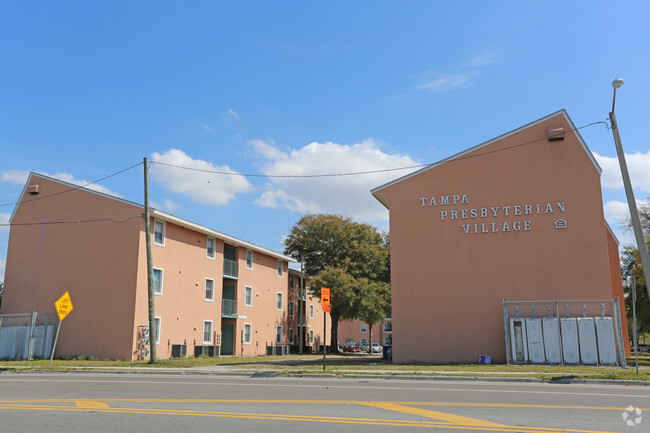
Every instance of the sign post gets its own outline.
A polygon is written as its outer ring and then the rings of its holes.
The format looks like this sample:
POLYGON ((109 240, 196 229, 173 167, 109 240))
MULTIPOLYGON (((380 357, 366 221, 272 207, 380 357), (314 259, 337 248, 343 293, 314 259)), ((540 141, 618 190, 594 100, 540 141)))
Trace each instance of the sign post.
MULTIPOLYGON (((330 299, 330 289, 323 287, 321 290, 321 301, 323 312, 324 323, 323 334, 323 372, 327 371, 326 370, 326 353, 327 349, 326 340, 326 321, 327 313, 331 312, 330 299)), ((330 346, 332 343, 330 341, 330 346)))
POLYGON ((55 303, 55 308, 60 321, 59 322, 55 339, 53 346, 49 365, 52 365, 53 358, 57 343, 61 325, 62 322, 73 309, 73 305, 68 291, 66 291, 55 303))

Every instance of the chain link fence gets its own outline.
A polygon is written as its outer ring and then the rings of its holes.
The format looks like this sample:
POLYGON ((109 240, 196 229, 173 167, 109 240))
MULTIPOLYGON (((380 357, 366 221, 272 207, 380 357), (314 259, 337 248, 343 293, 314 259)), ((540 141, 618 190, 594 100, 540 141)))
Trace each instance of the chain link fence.
POLYGON ((56 331, 56 325, 58 322, 58 318, 56 314, 48 313, 40 313, 34 312, 30 314, 12 314, 0 315, 0 359, 11 360, 21 360, 48 359, 52 352, 56 331))
POLYGON ((528 301, 507 301, 503 299, 503 306, 505 339, 508 364, 569 365, 615 365, 625 368, 626 364, 618 300, 528 301))

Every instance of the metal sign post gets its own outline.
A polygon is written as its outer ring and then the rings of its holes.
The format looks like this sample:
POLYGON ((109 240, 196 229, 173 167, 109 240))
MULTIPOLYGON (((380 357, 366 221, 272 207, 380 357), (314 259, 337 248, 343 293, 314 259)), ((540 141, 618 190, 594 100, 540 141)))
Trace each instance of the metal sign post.
POLYGON ((50 360, 49 365, 52 365, 53 358, 57 343, 61 325, 62 322, 73 309, 73 305, 68 291, 66 291, 55 303, 55 307, 59 318, 59 322, 55 339, 53 346, 50 360))
MULTIPOLYGON (((326 339, 326 321, 327 313, 331 312, 330 299, 330 289, 323 287, 321 290, 321 301, 323 312, 324 321, 323 336, 323 372, 327 371, 326 370, 326 354, 327 350, 326 339)), ((330 346, 332 343, 330 341, 330 346)))

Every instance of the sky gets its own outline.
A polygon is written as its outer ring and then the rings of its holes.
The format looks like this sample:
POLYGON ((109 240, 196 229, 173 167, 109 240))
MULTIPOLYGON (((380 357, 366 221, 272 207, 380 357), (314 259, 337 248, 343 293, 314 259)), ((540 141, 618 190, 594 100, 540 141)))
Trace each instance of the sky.
MULTIPOLYGON (((578 127, 607 120, 612 104, 612 80, 621 77, 626 83, 617 93, 616 116, 638 202, 650 198, 650 141, 646 129, 650 115, 650 2, 641 1, 463 1, 336 1, 324 2, 286 1, 63 1, 3 0, 0 4, 0 282, 4 277, 9 234, 7 224, 30 170, 82 185, 134 167, 90 186, 133 202, 144 203, 142 159, 232 175, 185 170, 159 164, 151 164, 150 195, 153 207, 281 253, 284 239, 293 224, 307 213, 336 213, 388 230, 388 212, 370 193, 371 189, 409 173, 414 168, 352 176, 308 178, 284 178, 271 176, 349 173, 411 167, 438 161, 564 108, 578 127)), ((623 245, 633 243, 633 235, 620 228, 627 206, 611 131, 601 122, 580 131, 604 171, 601 177, 605 217, 623 245)))

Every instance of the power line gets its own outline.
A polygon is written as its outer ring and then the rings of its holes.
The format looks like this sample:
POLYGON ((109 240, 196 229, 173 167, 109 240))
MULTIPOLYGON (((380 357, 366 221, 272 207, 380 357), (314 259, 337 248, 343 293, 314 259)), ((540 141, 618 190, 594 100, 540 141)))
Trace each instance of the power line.
POLYGON ((20 226, 48 225, 69 224, 78 224, 100 222, 109 222, 117 224, 122 224, 127 222, 135 218, 142 218, 142 215, 135 215, 122 220, 116 220, 109 218, 100 218, 88 220, 61 221, 40 222, 18 223, 12 223, 0 224, 0 227, 13 226, 11 227, 20 226))
POLYGON ((48 195, 41 196, 19 202, 0 204, 0 207, 15 205, 22 203, 29 203, 43 199, 49 198, 87 187, 87 186, 95 184, 120 174, 125 172, 138 166, 142 164, 142 162, 138 163, 124 169, 83 185, 73 187, 66 190, 55 193, 48 195))
MULTIPOLYGON (((380 173, 403 170, 422 168, 435 164, 420 164, 402 167, 354 172, 349 172, 325 174, 299 175, 274 175, 254 173, 242 173, 203 169, 192 167, 176 165, 157 161, 151 161, 151 165, 156 164, 186 170, 212 174, 247 177, 282 178, 312 178, 335 177, 351 176, 380 173)), ((492 154, 521 147, 548 139, 548 137, 537 139, 503 148, 471 155, 457 157, 447 161, 443 160, 445 163, 474 158, 492 154)), ((609 127, 609 124, 605 121, 598 121, 568 130, 556 135, 558 136, 583 129, 596 124, 603 124, 609 127)))

